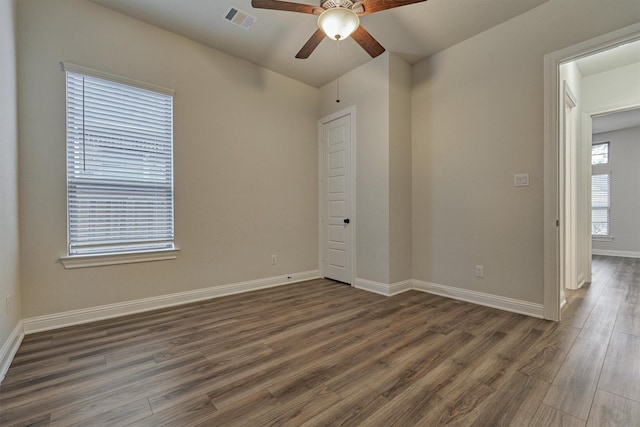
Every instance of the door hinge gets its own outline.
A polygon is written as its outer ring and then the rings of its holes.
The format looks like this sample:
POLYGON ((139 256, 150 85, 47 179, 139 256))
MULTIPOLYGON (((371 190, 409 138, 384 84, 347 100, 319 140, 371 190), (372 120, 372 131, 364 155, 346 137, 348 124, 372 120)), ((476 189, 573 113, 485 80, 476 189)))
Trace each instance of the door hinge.
POLYGON ((559 220, 556 220, 556 226, 559 227, 559 220))

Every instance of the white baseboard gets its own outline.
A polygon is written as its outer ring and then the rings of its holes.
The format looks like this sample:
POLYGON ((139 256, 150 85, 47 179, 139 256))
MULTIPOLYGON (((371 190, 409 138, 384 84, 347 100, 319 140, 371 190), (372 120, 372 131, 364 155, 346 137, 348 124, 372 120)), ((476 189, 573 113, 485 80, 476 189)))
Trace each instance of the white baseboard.
POLYGON ((413 289, 429 293, 452 298, 494 308, 526 315, 539 318, 543 318, 543 305, 481 292, 474 291, 422 281, 413 280, 413 289))
MULTIPOLYGON (((322 277, 317 269, 293 274, 224 285, 107 305, 23 319, 19 327, 20 338, 12 337, 5 345, 0 356, 5 357, 5 347, 12 345, 11 349, 15 353, 22 339, 23 333, 28 334, 133 314, 214 298, 294 283, 322 277)), ((499 296, 416 280, 409 280, 388 284, 357 278, 353 287, 386 296, 392 296, 412 289, 531 316, 543 318, 543 305, 499 296)), ((5 358, 0 358, 1 364, 5 358)), ((0 364, 0 369, 5 365, 0 364)))
POLYGON ((410 280, 399 282, 392 284, 386 284, 365 279, 357 278, 353 287, 386 296, 392 296, 410 290, 416 290, 464 301, 539 318, 543 318, 543 305, 490 294, 416 280, 410 280))
POLYGON ((640 258, 640 252, 630 251, 607 250, 603 249, 592 249, 592 254, 595 255, 610 256, 617 257, 636 258, 640 258))
POLYGON ((22 321, 18 321, 18 322, 5 342, 0 350, 0 384, 5 376, 21 343, 24 337, 24 333, 22 321))
POLYGON ((364 279, 356 278, 355 282, 354 287, 371 292, 386 296, 392 296, 412 289, 412 280, 408 280, 391 284, 386 284, 379 282, 372 281, 364 279))
POLYGON ((165 295, 101 306, 23 319, 22 323, 25 334, 29 334, 49 330, 133 314, 204 300, 219 297, 289 284, 319 278, 320 274, 318 270, 309 271, 274 277, 230 284, 165 295))

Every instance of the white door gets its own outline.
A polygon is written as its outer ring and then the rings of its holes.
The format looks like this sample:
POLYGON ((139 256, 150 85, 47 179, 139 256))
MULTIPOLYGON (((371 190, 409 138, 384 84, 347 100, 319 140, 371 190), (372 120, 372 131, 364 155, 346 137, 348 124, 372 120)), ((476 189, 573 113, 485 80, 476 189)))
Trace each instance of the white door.
POLYGON ((323 204, 321 223, 323 243, 322 263, 325 277, 346 283, 351 284, 351 260, 352 232, 353 222, 351 216, 351 135, 351 114, 323 123, 321 130, 323 168, 322 172, 323 204))

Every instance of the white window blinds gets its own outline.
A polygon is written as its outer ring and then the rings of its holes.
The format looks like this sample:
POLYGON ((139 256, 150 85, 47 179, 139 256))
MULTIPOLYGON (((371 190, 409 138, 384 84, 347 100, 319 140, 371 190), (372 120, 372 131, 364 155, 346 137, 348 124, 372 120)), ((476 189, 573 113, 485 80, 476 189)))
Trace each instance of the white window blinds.
POLYGON ((67 87, 67 168, 68 244, 69 255, 96 255, 174 249, 172 124, 173 114, 173 99, 171 95, 71 71, 65 64, 67 87))
POLYGON ((592 175, 592 235, 606 237, 610 236, 610 174, 596 174, 592 175))

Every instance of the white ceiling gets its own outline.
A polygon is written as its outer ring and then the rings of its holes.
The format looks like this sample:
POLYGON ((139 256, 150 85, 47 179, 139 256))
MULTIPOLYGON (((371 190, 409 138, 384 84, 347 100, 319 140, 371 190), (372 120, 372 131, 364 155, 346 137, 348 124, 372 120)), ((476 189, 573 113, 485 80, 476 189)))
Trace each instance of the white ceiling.
POLYGON ((626 111, 611 113, 594 117, 592 123, 592 133, 594 134, 636 127, 640 126, 640 109, 631 109, 626 111))
MULTIPOLYGON (((640 40, 632 42, 599 52, 576 60, 575 62, 582 76, 585 77, 633 64, 640 63, 640 40)), ((593 117, 592 126, 592 134, 600 133, 640 126, 640 109, 632 109, 624 111, 609 113, 593 117)))
MULTIPOLYGON (((325 39, 307 60, 295 59, 295 55, 317 28, 315 15, 252 8, 250 0, 90 0, 96 3, 189 38, 219 50, 319 88, 336 78, 336 42, 325 39), (248 31, 221 19, 231 5, 256 17, 257 21, 248 31)), ((425 2, 396 8, 361 17, 361 24, 389 51, 396 52, 411 64, 449 47, 540 5, 548 0, 430 0, 425 2)), ((371 59, 351 38, 340 42, 340 73, 344 74, 371 59)), ((321 1, 299 0, 300 3, 318 5, 321 1)))
POLYGON ((640 41, 629 43, 578 59, 575 62, 579 69, 583 77, 585 77, 602 72, 636 63, 640 63, 640 41))

